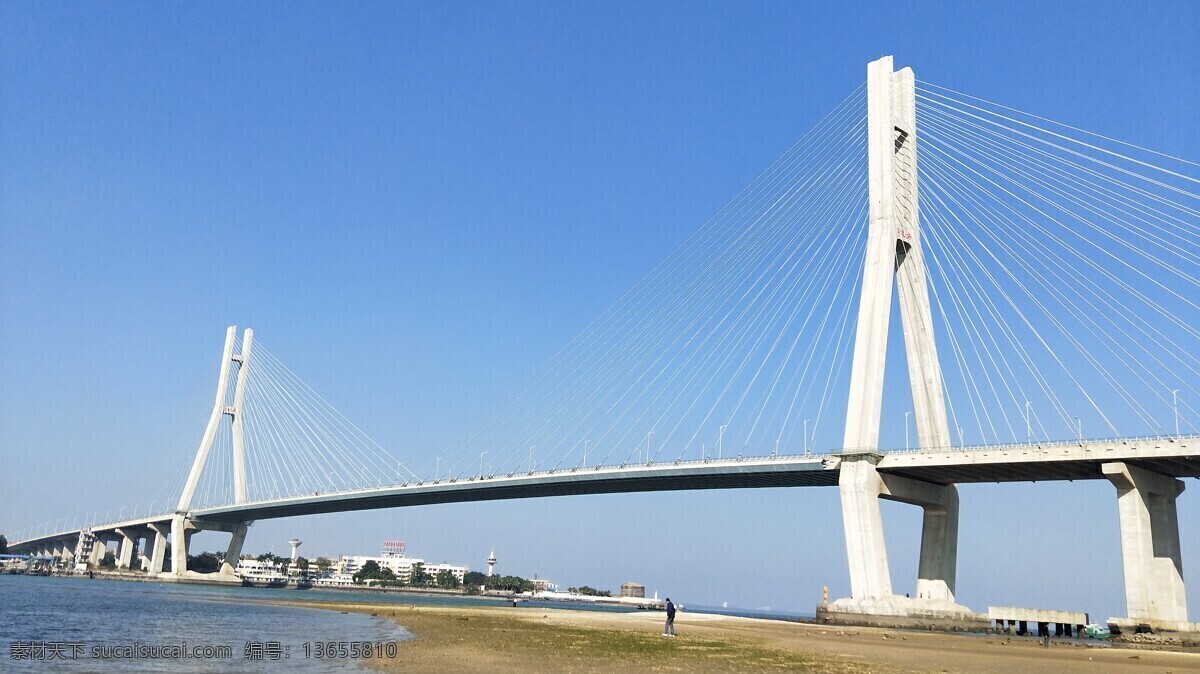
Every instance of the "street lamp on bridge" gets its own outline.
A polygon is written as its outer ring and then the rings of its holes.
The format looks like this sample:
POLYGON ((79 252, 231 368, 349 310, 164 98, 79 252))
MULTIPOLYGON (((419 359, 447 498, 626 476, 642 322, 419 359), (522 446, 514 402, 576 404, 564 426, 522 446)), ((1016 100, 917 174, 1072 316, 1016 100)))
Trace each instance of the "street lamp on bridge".
POLYGON ((1180 436, 1179 416, 1178 407, 1178 394, 1181 389, 1175 389, 1173 392, 1173 399, 1175 423, 1175 432, 1176 438, 1180 436))
POLYGON ((1031 405, 1031 401, 1026 400, 1025 407, 1025 415, 1027 435, 1027 443, 1032 443, 1031 432, 1031 418, 1030 413, 1031 405))

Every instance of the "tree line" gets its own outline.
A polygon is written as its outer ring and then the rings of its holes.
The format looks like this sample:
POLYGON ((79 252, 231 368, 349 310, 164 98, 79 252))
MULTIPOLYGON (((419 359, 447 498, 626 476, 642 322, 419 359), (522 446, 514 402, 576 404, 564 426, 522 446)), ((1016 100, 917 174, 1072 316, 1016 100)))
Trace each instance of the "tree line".
POLYGON ((352 576, 353 582, 357 584, 367 584, 387 586, 434 587, 445 589, 455 589, 461 587, 458 578, 450 570, 442 570, 434 575, 425 570, 424 564, 419 562, 412 565, 407 582, 402 578, 398 577, 389 567, 381 567, 375 560, 369 560, 352 576))

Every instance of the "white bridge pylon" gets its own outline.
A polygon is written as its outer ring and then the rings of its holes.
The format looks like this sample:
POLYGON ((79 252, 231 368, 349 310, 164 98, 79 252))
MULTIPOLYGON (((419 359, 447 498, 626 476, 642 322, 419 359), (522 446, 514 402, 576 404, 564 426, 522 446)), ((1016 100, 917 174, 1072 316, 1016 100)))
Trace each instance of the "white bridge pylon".
POLYGON ((886 498, 924 507, 924 516, 916 601, 940 610, 968 610, 953 604, 957 550, 958 497, 955 485, 941 485, 878 473, 878 441, 893 285, 898 293, 919 444, 925 448, 951 446, 950 437, 935 341, 920 231, 917 180, 917 139, 914 76, 910 67, 895 72, 891 55, 867 65, 869 205, 869 224, 844 439, 845 455, 839 480, 850 574, 852 598, 834 603, 838 609, 885 613, 888 605, 911 602, 893 596, 885 545, 879 499, 886 498))
MULTIPOLYGON (((227 329, 214 405, 169 528, 171 551, 171 572, 178 577, 188 575, 187 558, 191 535, 200 528, 187 515, 219 430, 222 416, 232 417, 232 475, 234 504, 242 504, 247 502, 245 442, 244 437, 243 407, 253 342, 253 330, 248 328, 244 330, 240 353, 234 354, 237 326, 231 325, 227 329), (234 384, 233 400, 229 402, 228 397, 231 378, 234 384)), ((219 574, 233 581, 234 566, 239 558, 247 533, 248 523, 240 522, 219 525, 213 528, 231 533, 231 539, 219 574)), ((156 573, 161 569, 165 542, 164 532, 156 530, 152 569, 156 573)))
POLYGON ((247 502, 245 447, 242 409, 253 341, 253 330, 248 328, 244 332, 240 354, 234 354, 237 326, 227 328, 215 401, 209 420, 177 506, 177 511, 186 512, 191 508, 192 500, 214 442, 223 414, 232 417, 232 469, 234 503, 239 504, 247 502), (232 404, 227 406, 228 388, 231 378, 235 381, 232 404))

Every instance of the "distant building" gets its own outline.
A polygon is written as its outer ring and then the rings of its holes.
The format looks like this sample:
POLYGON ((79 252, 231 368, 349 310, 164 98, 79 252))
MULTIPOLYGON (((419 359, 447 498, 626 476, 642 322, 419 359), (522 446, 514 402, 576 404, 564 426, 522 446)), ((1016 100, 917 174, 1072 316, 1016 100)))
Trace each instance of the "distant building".
POLYGON ((626 582, 621 585, 620 594, 621 597, 641 598, 645 598, 645 587, 641 584, 633 582, 626 582))
POLYGON ((425 571, 434 580, 441 571, 449 571, 461 585, 469 567, 446 564, 427 563, 423 559, 409 558, 405 555, 403 542, 387 542, 381 557, 362 556, 344 556, 336 563, 332 579, 338 582, 350 581, 355 573, 361 569, 367 562, 373 561, 382 569, 389 568, 397 579, 405 583, 411 583, 412 568, 417 564, 422 564, 425 571))
POLYGON ((558 591, 558 585, 546 579, 540 579, 536 577, 530 581, 532 583, 534 592, 558 591))

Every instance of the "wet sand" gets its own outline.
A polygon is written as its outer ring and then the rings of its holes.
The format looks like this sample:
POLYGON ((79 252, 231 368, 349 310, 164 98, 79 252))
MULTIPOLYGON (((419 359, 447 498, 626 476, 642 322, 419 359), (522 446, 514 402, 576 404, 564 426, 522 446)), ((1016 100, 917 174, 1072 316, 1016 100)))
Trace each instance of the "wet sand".
POLYGON ((286 603, 325 609, 360 612, 393 619, 416 636, 400 645, 396 660, 372 660, 367 663, 376 670, 415 672, 803 671, 820 672, 1130 672, 1200 672, 1200 654, 1102 647, 1086 641, 1060 640, 1045 649, 1037 639, 913 632, 873 628, 835 627, 680 612, 676 619, 677 639, 661 637, 663 614, 656 612, 617 613, 510 607, 443 607, 295 602, 286 603))

